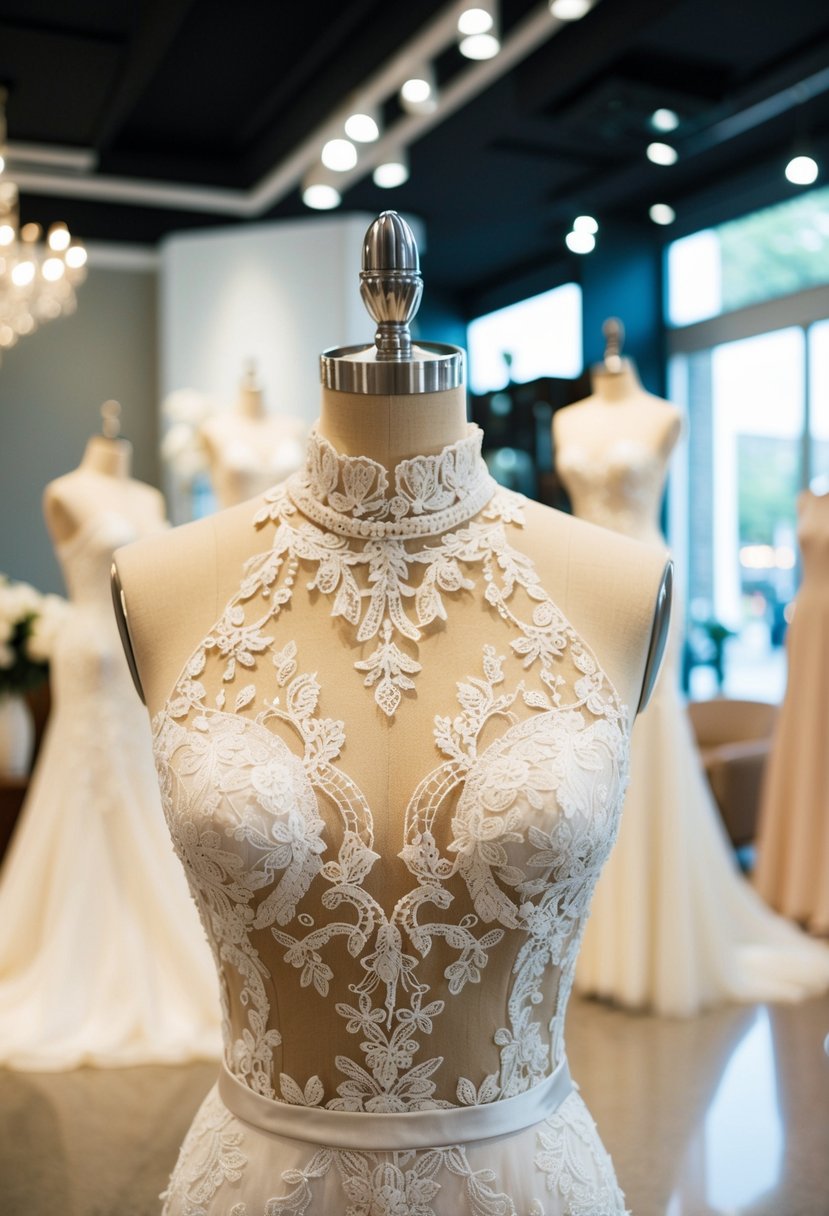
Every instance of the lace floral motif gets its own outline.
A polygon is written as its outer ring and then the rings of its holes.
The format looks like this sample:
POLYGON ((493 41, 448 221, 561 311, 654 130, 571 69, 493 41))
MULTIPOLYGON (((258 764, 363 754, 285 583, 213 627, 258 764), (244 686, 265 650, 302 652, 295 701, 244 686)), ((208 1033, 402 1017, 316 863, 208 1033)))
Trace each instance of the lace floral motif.
POLYGON ((366 457, 344 456, 314 430, 310 433, 305 469, 288 483, 291 499, 308 517, 343 536, 384 538, 436 534, 476 514, 494 492, 495 484, 481 458, 482 431, 471 426, 469 435, 437 454, 404 460, 394 468, 395 492, 390 496, 388 473, 383 465, 366 457))
MULTIPOLYGON (((359 544, 297 516, 295 482, 269 496, 255 522, 274 525, 273 547, 248 563, 241 588, 189 662, 153 729, 165 812, 225 981, 226 1064, 242 1083, 271 1100, 348 1112, 404 1112, 493 1103, 524 1092, 544 1079, 563 1056, 562 1026, 580 934, 595 881, 614 839, 624 786, 627 744, 623 707, 590 653, 547 596, 529 559, 509 541, 521 524, 521 499, 500 491, 481 514, 429 546, 395 537, 361 539, 359 544), (506 646, 484 645, 479 670, 457 684, 457 710, 433 720, 437 762, 408 800, 398 855, 412 883, 390 908, 372 894, 371 876, 378 862, 373 817, 364 793, 340 766, 346 724, 320 714, 326 693, 315 675, 301 669, 295 642, 276 643, 275 627, 301 572, 310 571, 310 589, 332 599, 332 612, 352 625, 358 642, 378 639, 374 652, 355 664, 387 716, 395 713, 421 667, 413 648, 427 624, 447 617, 444 595, 474 591, 479 571, 483 600, 507 634, 506 646), (507 960, 506 1024, 491 1027, 498 1069, 465 1077, 428 1044, 437 1024, 470 987, 479 984, 494 955, 507 960), (288 1075, 281 1065, 282 1034, 272 999, 274 946, 280 951, 280 985, 311 1002, 327 1002, 356 1049, 335 1056, 336 1081, 288 1075), (320 797, 337 811, 337 826, 322 819, 320 797)), ((335 1169, 349 1216, 437 1216, 439 1195, 449 1177, 463 1182, 466 1209, 475 1216, 518 1216, 491 1171, 473 1170, 461 1145, 400 1154, 313 1149, 303 1167, 282 1172, 283 1189, 260 1214, 239 1193, 233 1216, 312 1216, 313 1191, 335 1169)), ((200 1216, 218 1187, 224 1195, 243 1162, 234 1129, 207 1103, 183 1149, 168 1201, 175 1216, 200 1216)), ((540 1124, 536 1168, 574 1216, 581 1216, 582 1183, 605 1203, 605 1166, 595 1132, 582 1134, 578 1104, 570 1120, 540 1124)), ((350 519, 393 512, 373 462, 334 462, 318 440, 315 494, 350 519)), ((433 473, 398 467, 395 487, 408 504, 397 520, 445 509, 445 498, 470 480, 459 451, 433 458, 433 473)), ((624 1211, 619 1202, 590 1214, 624 1211)))

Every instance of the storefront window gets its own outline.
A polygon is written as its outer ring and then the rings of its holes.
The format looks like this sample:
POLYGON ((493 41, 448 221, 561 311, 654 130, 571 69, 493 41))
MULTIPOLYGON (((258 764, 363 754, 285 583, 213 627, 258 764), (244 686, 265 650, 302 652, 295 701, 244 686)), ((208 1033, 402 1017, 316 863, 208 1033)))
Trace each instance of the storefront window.
POLYGON ((582 294, 579 284, 569 283, 481 317, 471 322, 468 328, 469 380, 471 393, 478 395, 499 391, 510 382, 523 383, 543 377, 575 378, 582 372, 582 294))
POLYGON ((668 249, 669 292, 667 302, 668 321, 671 325, 682 326, 829 282, 829 186, 716 227, 699 232, 674 242, 668 249))

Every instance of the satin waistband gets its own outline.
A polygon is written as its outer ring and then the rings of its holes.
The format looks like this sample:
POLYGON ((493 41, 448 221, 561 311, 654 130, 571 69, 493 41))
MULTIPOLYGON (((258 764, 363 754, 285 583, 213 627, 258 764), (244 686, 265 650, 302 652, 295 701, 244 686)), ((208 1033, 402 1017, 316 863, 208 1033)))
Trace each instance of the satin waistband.
POLYGON ((335 1111, 323 1108, 294 1105, 260 1096, 234 1077, 223 1064, 217 1088, 222 1101, 233 1115, 265 1132, 329 1147, 371 1150, 400 1150, 462 1144, 514 1133, 539 1122, 553 1113, 574 1089, 565 1057, 545 1080, 519 1095, 487 1104, 441 1109, 383 1113, 335 1111))

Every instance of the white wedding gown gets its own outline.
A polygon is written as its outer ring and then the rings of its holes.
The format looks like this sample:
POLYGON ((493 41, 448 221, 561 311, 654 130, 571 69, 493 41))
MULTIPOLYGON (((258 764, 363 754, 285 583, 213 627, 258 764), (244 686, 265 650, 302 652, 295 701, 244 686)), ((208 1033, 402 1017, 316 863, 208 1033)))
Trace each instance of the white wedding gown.
MULTIPOLYGON (((698 757, 689 721, 679 694, 677 664, 682 624, 675 618, 664 667, 649 707, 637 720, 632 733, 630 780, 616 849, 597 886, 576 973, 578 991, 667 1015, 687 1016, 724 1001, 796 1000, 829 988, 829 950, 771 912, 742 877, 698 757)), ((571 444, 558 450, 557 467, 572 499, 575 515, 641 540, 665 546, 657 523, 666 472, 666 459, 638 441, 624 440, 614 443, 599 461, 571 444)))
POLYGON ((0 1064, 22 1069, 64 1069, 86 1064, 116 1066, 219 1055, 218 996, 209 950, 170 843, 161 810, 146 714, 132 686, 115 623, 108 580, 113 549, 136 538, 134 526, 122 515, 107 510, 91 519, 58 551, 72 605, 56 645, 51 668, 52 712, 29 792, 0 877, 0 1064))
POLYGON ((237 592, 190 659, 152 726, 163 799, 172 836, 203 916, 223 985, 225 1052, 221 1074, 186 1137, 166 1197, 166 1216, 621 1216, 625 1205, 609 1159, 567 1070, 562 1029, 579 941, 595 880, 615 838, 627 766, 628 726, 617 695, 597 660, 548 597, 521 546, 523 500, 493 484, 480 455, 480 431, 435 455, 401 462, 388 496, 386 470, 369 459, 341 456, 320 437, 311 436, 307 467, 261 500, 251 524, 251 552, 237 592), (372 806, 353 775, 361 766, 372 775, 387 770, 372 806), (421 679, 445 712, 425 719, 418 697, 421 679), (336 628, 342 647, 313 646, 336 628), (414 772, 412 784, 394 777, 408 763, 414 772))

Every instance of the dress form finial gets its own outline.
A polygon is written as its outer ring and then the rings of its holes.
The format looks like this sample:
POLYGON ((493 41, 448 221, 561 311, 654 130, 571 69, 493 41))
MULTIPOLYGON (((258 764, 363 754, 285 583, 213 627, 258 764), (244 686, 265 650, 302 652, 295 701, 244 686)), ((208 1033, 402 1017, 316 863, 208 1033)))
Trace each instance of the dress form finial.
POLYGON ((367 310, 377 326, 374 345, 332 348, 321 355, 321 377, 324 388, 359 394, 407 394, 443 391, 460 387, 464 384, 463 353, 458 347, 428 343, 413 344, 409 328, 422 299, 423 285, 416 239, 409 224, 395 211, 383 211, 368 228, 363 242, 360 293, 367 310))
POLYGON ((102 420, 102 435, 108 439, 115 439, 119 437, 121 430, 121 406, 118 401, 111 399, 104 402, 100 408, 102 420))
POLYGON ((625 337, 624 323, 617 317, 610 317, 603 323, 602 330, 605 340, 604 369, 608 372, 614 374, 620 372, 623 367, 622 353, 625 337))

